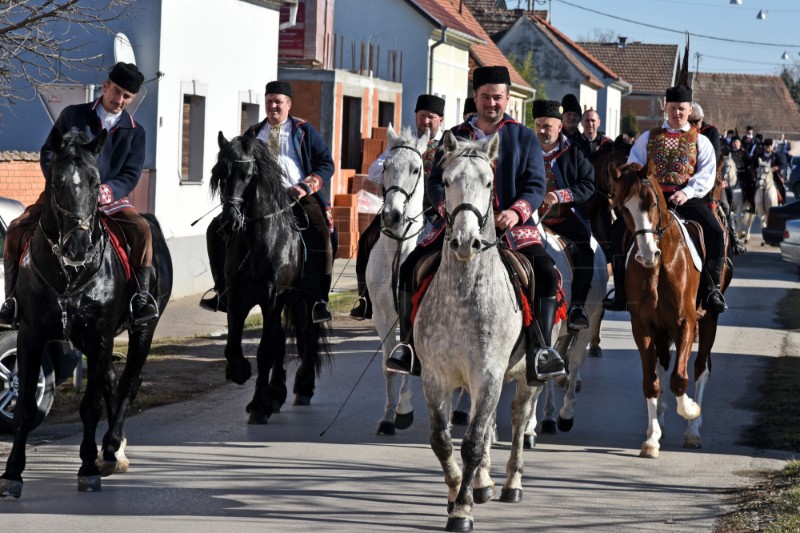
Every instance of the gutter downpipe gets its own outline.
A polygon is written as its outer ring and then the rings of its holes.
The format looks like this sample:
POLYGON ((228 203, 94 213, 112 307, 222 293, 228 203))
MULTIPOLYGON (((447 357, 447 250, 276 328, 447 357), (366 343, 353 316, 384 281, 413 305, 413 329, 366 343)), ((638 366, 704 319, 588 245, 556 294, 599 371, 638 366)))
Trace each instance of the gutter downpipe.
POLYGON ((439 46, 446 43, 446 33, 448 28, 442 25, 441 30, 441 39, 432 45, 429 51, 429 71, 428 90, 428 94, 432 94, 433 70, 433 59, 434 49, 439 46))

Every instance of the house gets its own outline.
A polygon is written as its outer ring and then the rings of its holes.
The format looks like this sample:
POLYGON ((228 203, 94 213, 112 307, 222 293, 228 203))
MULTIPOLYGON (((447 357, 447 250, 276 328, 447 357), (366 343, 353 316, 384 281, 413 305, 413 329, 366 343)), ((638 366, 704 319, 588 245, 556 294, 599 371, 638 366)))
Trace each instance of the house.
POLYGON ((663 108, 665 90, 675 84, 675 75, 679 57, 678 45, 653 44, 637 42, 628 42, 624 37, 620 37, 617 43, 581 42, 577 44, 610 68, 625 80, 632 86, 630 93, 621 98, 621 113, 623 117, 630 111, 634 114, 640 132, 661 125, 664 119, 663 108))
POLYGON ((766 138, 778 139, 783 132, 789 140, 800 140, 800 112, 781 77, 777 76, 701 72, 691 77, 694 100, 702 106, 706 121, 716 126, 723 136, 728 129, 737 130, 742 134, 748 125, 766 138))
MULTIPOLYGON (((191 224, 219 203, 209 195, 208 179, 217 154, 217 134, 221 131, 228 137, 239 134, 244 126, 263 114, 264 88, 266 82, 277 78, 278 33, 282 0, 220 0, 205 4, 201 10, 192 0, 152 0, 138 3, 126 17, 110 22, 114 30, 123 34, 130 46, 116 46, 116 52, 134 60, 145 76, 144 90, 139 93, 135 117, 147 133, 147 152, 143 176, 132 198, 137 208, 157 216, 167 238, 175 270, 173 298, 201 292, 211 285, 205 241, 205 229, 212 215, 191 224)), ((51 119, 40 100, 20 103, 3 112, 0 151, 38 152, 52 125, 51 119)), ((86 86, 86 98, 92 99, 115 61, 115 42, 122 42, 122 38, 85 27, 64 27, 55 31, 85 45, 87 55, 100 54, 103 59, 101 68, 72 75, 86 86)), ((43 182, 36 163, 31 163, 29 179, 43 182)))
POLYGON ((381 50, 396 49, 400 52, 403 90, 402 105, 403 124, 414 125, 414 108, 418 95, 426 93, 436 94, 446 99, 444 126, 448 128, 460 123, 464 99, 471 95, 470 88, 471 71, 477 66, 502 65, 509 67, 512 81, 509 114, 520 120, 524 115, 524 103, 532 97, 533 90, 496 47, 472 16, 464 2, 457 0, 401 0, 389 2, 376 2, 372 0, 350 0, 338 3, 335 13, 335 32, 357 41, 367 42, 381 50))
POLYGON ((619 134, 621 97, 631 91, 631 85, 610 68, 550 24, 548 11, 527 11, 519 9, 504 9, 496 6, 487 8, 487 2, 479 0, 465 0, 473 9, 477 18, 505 55, 514 57, 519 61, 523 61, 530 56, 539 79, 544 83, 545 93, 549 99, 560 99, 567 93, 575 93, 584 110, 595 109, 600 116, 603 129, 608 136, 615 137, 619 134))

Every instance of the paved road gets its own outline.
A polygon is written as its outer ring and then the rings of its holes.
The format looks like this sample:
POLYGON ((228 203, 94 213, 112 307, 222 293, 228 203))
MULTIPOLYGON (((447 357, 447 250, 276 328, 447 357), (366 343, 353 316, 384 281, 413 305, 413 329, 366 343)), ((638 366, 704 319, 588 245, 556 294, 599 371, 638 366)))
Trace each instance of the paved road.
MULTIPOLYGON (((249 427, 244 423, 252 382, 240 387, 231 384, 192 402, 156 409, 129 419, 131 473, 104 479, 102 493, 80 495, 76 490, 79 436, 72 427, 41 426, 31 447, 22 500, 0 501, 2 529, 15 532, 57 529, 62 532, 104 530, 164 532, 245 531, 442 531, 446 520, 446 493, 438 463, 428 445, 426 406, 417 381, 414 401, 418 419, 412 427, 392 438, 374 436, 383 402, 379 359, 371 360, 378 343, 374 332, 360 324, 341 322, 335 331, 334 366, 320 380, 312 408, 287 406, 264 427, 249 427), (323 436, 319 436, 363 375, 336 422, 323 436)), ((648 460, 637 457, 644 435, 646 410, 640 387, 641 370, 626 314, 610 313, 603 327, 605 357, 586 361, 574 431, 540 438, 536 449, 527 452, 523 502, 515 505, 494 501, 475 508, 475 531, 656 531, 683 532, 710 531, 716 516, 725 510, 725 491, 750 483, 753 470, 780 468, 788 454, 755 450, 739 444, 742 431, 757 420, 753 408, 767 359, 783 352, 800 353, 799 334, 783 332, 774 321, 774 304, 786 290, 799 288, 797 268, 781 262, 775 250, 753 247, 754 252, 737 259, 737 277, 727 296, 733 309, 724 315, 713 357, 714 366, 704 405, 703 449, 685 451, 681 446, 685 423, 670 409, 660 459, 648 460)), ((493 448, 493 479, 502 485, 510 435, 510 389, 504 395, 498 419, 501 442, 493 448)), ((0 455, 6 456, 8 437, 1 437, 0 455)))

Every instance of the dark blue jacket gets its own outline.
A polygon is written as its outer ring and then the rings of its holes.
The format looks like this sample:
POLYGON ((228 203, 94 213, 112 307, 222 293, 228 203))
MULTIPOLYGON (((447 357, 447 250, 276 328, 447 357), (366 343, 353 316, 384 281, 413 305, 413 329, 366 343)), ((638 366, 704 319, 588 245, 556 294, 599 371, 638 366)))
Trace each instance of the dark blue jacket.
MULTIPOLYGON (((146 143, 145 129, 133 119, 127 111, 123 111, 116 126, 112 128, 98 159, 101 182, 109 186, 113 194, 113 202, 128 196, 136 186, 140 178, 145 159, 146 143)), ((101 104, 99 99, 92 103, 67 106, 60 114, 53 127, 63 134, 73 131, 83 131, 91 140, 101 132, 101 122, 95 110, 101 104)), ((49 170, 54 151, 49 145, 50 135, 40 150, 40 164, 45 177, 49 180, 49 170)))
MULTIPOLYGON (((546 190, 546 180, 541 146, 533 130, 519 123, 508 115, 505 115, 496 133, 500 140, 498 157, 495 163, 495 192, 494 205, 495 211, 512 209, 519 215, 521 223, 513 228, 511 232, 510 245, 515 248, 525 246, 538 240, 538 232, 531 216, 542 203, 546 190)), ((444 200, 444 187, 442 181, 442 169, 438 162, 442 155, 441 151, 427 180, 426 192, 432 206, 440 207, 444 200)), ((460 139, 475 140, 474 130, 467 121, 450 130, 460 139)))

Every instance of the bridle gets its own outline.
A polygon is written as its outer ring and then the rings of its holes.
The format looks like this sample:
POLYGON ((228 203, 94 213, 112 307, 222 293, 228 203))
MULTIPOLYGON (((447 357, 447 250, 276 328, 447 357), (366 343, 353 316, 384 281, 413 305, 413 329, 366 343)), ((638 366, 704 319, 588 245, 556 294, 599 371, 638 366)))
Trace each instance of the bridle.
MULTIPOLYGON (((669 220, 665 226, 661 227, 662 214, 660 201, 656 201, 658 212, 658 223, 654 229, 643 229, 635 231, 631 234, 634 238, 639 235, 648 234, 650 233, 655 235, 655 241, 657 245, 661 238, 670 226, 672 223, 675 217, 671 216, 670 215, 669 220)), ((661 194, 661 191, 656 190, 651 180, 644 178, 640 180, 643 186, 647 186, 651 188, 658 199, 658 194, 661 194)))
MULTIPOLYGON (((413 216, 406 215, 405 211, 411 198, 415 193, 424 175, 424 159, 422 154, 415 147, 407 145, 396 145, 391 148, 390 152, 401 149, 406 149, 411 151, 419 156, 422 170, 419 174, 410 193, 398 185, 393 185, 383 191, 384 201, 381 211, 385 208, 385 200, 388 194, 392 192, 398 192, 404 196, 403 207, 403 213, 406 226, 402 236, 398 236, 383 225, 383 221, 381 217, 381 233, 394 240, 403 241, 413 238, 420 234, 424 229, 424 224, 415 232, 409 235, 408 232, 411 228, 420 218, 425 212, 425 210, 413 216)), ((386 171, 386 164, 384 164, 383 175, 386 171)))
MULTIPOLYGON (((59 205, 55 197, 56 196, 51 190, 49 197, 52 209, 56 213, 58 230, 58 236, 55 243, 49 236, 42 225, 40 218, 39 223, 43 235, 47 241, 53 254, 57 257, 62 268, 66 265, 63 253, 64 248, 72 237, 74 233, 80 230, 88 232, 89 236, 89 246, 93 251, 95 246, 93 229, 95 224, 95 218, 98 212, 96 204, 94 208, 88 216, 83 217, 78 214, 59 205), (63 232, 63 228, 65 220, 71 220, 75 221, 75 225, 63 232)), ((91 258, 93 254, 90 252, 83 261, 78 264, 72 264, 68 265, 76 268, 84 266, 91 258)))
MULTIPOLYGON (((449 213, 445 208, 445 218, 447 225, 447 234, 449 235, 452 231, 456 216, 461 212, 471 212, 477 217, 479 224, 479 231, 482 234, 490 215, 493 216, 494 188, 491 187, 488 204, 483 214, 474 204, 468 203, 462 203, 458 205, 449 213)), ((502 232, 494 241, 480 240, 482 247, 478 252, 479 253, 498 245, 505 232, 502 232)), ((475 152, 462 155, 458 157, 469 157, 478 158, 488 162, 490 161, 484 156, 475 152)))
MULTIPOLYGON (((230 206, 234 211, 234 215, 241 223, 242 231, 248 223, 253 223, 272 218, 288 211, 299 201, 295 200, 286 207, 275 212, 255 217, 248 217, 245 213, 245 202, 243 197, 239 196, 221 196, 222 203, 230 206)), ((239 180, 247 184, 256 173, 255 157, 240 159, 235 159, 230 162, 239 164, 250 163, 250 170, 239 180)))

